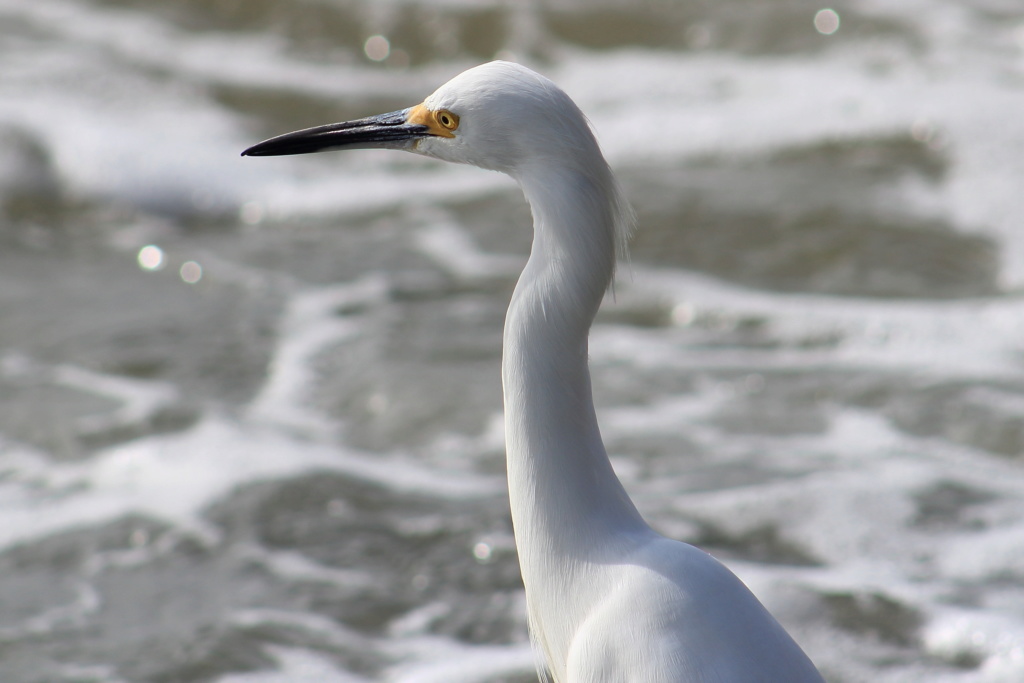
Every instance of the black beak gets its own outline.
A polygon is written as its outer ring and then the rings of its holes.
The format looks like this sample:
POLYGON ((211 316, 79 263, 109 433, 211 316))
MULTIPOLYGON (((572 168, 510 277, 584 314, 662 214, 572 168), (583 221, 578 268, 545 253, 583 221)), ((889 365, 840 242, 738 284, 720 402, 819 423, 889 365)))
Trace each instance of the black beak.
POLYGON ((407 121, 410 108, 384 114, 351 121, 324 125, 284 134, 261 142, 243 151, 241 156, 274 156, 304 154, 339 149, 361 149, 372 148, 409 149, 416 140, 429 135, 428 127, 420 124, 412 124, 407 121))

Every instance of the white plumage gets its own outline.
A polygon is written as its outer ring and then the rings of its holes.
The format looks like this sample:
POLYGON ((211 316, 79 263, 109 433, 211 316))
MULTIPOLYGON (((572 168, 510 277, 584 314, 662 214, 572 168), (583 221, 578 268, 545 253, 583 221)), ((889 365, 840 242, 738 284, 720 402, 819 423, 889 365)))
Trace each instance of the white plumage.
POLYGON ((729 570, 700 549, 659 536, 644 522, 614 473, 601 440, 593 404, 588 365, 588 333, 630 229, 633 217, 582 113, 565 93, 544 77, 513 63, 492 62, 461 73, 415 107, 361 120, 298 131, 260 143, 243 154, 257 156, 364 147, 394 148, 508 173, 520 184, 534 216, 534 239, 530 257, 517 284, 506 318, 502 367, 509 490, 516 541, 527 600, 531 632, 556 683, 802 683, 823 681, 808 658, 745 586, 729 570))

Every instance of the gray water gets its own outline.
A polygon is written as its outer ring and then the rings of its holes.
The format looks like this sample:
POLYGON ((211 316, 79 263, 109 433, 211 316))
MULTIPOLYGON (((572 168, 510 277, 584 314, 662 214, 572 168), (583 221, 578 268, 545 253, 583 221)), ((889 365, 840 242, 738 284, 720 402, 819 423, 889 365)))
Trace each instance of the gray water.
POLYGON ((587 113, 640 218, 632 253, 599 317, 590 342, 596 399, 612 462, 643 513, 662 533, 699 545, 727 563, 783 622, 831 682, 1015 682, 1024 680, 1024 203, 1024 9, 1014 0, 848 1, 832 5, 841 22, 832 34, 809 2, 478 2, 0 0, 0 681, 7 683, 519 682, 536 680, 505 492, 498 367, 504 309, 530 244, 529 212, 513 182, 499 175, 379 150, 276 160, 239 158, 245 146, 287 130, 411 106, 462 69, 496 57, 521 61, 561 83, 587 113))

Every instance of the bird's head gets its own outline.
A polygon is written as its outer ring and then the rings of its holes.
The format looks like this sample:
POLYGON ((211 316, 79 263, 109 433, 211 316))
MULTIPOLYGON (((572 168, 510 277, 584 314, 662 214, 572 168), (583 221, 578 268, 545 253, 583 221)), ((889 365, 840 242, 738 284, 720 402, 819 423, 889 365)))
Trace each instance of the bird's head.
POLYGON ((356 120, 305 129, 266 140, 244 151, 245 156, 274 156, 347 149, 382 148, 404 150, 452 162, 469 164, 514 175, 525 165, 534 162, 577 160, 587 164, 594 153, 602 162, 598 148, 585 117, 567 95, 549 80, 519 64, 495 61, 465 71, 441 87, 420 104, 402 110, 356 120))

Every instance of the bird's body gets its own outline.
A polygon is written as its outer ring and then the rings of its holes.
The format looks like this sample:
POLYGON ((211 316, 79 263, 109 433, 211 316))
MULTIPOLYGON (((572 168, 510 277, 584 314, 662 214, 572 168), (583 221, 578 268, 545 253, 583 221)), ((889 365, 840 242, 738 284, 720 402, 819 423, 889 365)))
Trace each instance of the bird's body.
POLYGON ((348 147, 397 148, 508 173, 520 184, 535 218, 532 252, 514 291, 506 319, 502 367, 509 495, 532 635, 555 683, 820 683, 822 679, 804 653, 746 587, 728 569, 698 548, 659 536, 644 522, 612 469, 599 432, 591 391, 587 343, 590 326, 613 276, 617 251, 627 237, 632 217, 584 116, 564 92, 546 79, 520 65, 495 61, 460 74, 416 107, 378 117, 301 131, 265 141, 245 152, 252 155, 290 154, 348 147))

